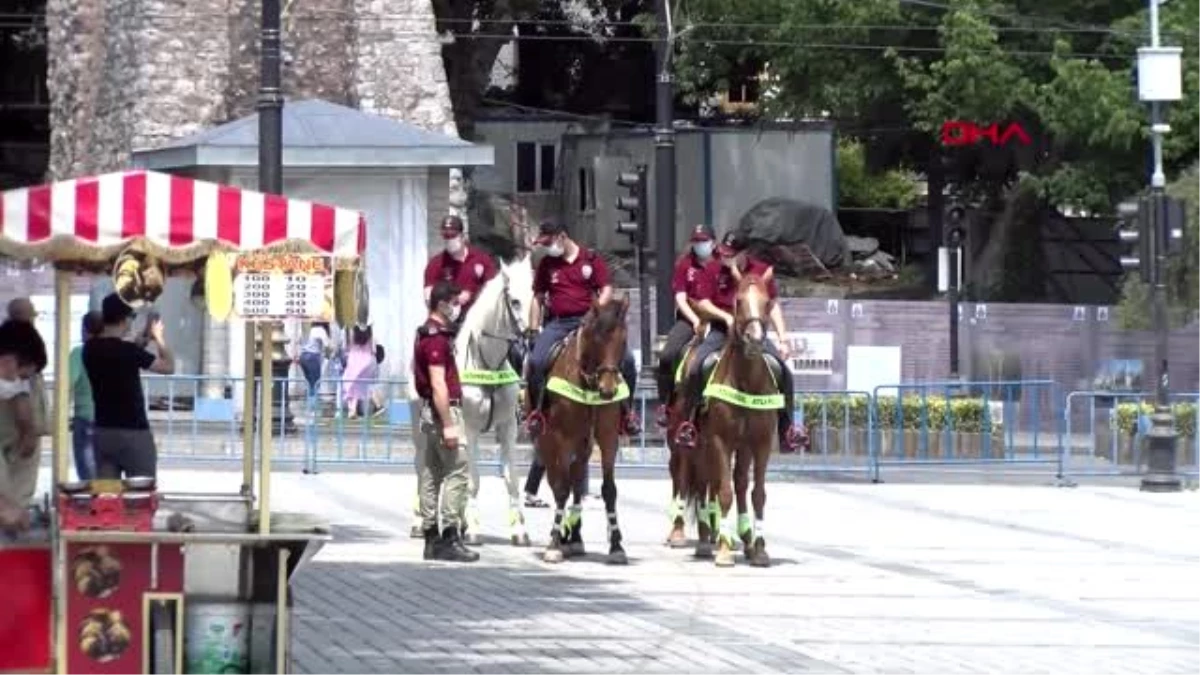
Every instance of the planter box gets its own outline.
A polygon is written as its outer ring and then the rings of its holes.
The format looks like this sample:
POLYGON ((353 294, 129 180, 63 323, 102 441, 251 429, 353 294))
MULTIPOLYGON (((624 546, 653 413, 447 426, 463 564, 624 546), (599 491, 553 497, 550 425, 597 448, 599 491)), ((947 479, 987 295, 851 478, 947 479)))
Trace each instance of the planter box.
MULTIPOLYGON (((985 433, 930 431, 925 434, 917 430, 900 430, 884 429, 877 432, 878 452, 884 459, 999 459, 1005 456, 1005 438, 999 430, 992 433, 989 440, 985 433)), ((868 429, 810 428, 811 455, 865 457, 870 453, 870 438, 868 429)))

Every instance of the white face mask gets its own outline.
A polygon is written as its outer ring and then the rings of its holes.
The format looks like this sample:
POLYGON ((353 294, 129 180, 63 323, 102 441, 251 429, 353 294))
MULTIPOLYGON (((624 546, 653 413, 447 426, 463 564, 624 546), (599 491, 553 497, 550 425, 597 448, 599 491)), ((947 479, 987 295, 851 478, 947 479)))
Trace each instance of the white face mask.
POLYGON ((28 393, 28 385, 26 381, 20 379, 14 380, 0 379, 0 400, 8 400, 18 395, 28 393))
POLYGON ((554 242, 547 247, 545 249, 546 254, 552 257, 561 257, 565 252, 562 244, 558 242, 554 242))
POLYGON ((461 306, 457 304, 451 304, 445 309, 443 313, 447 320, 452 323, 457 321, 461 313, 461 306))
POLYGON ((465 244, 461 237, 452 239, 446 241, 445 250, 452 255, 456 255, 462 252, 465 248, 465 244))
POLYGON ((707 259, 711 257, 713 250, 713 242, 709 241, 701 242, 693 244, 693 251, 700 259, 707 259))

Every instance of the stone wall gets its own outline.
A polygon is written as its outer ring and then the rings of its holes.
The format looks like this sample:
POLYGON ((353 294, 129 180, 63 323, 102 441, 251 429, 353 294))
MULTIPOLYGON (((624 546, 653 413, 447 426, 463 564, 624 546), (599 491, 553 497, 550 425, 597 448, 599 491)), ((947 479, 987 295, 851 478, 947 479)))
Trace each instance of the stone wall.
MULTIPOLYGON (((127 167, 132 150, 151 147, 254 112, 258 83, 258 34, 260 2, 248 0, 47 0, 49 82, 52 133, 50 170, 53 180, 127 167)), ((324 0, 320 3, 287 2, 284 20, 284 91, 291 98, 317 97, 416 124, 436 132, 456 133, 430 0, 324 0)))

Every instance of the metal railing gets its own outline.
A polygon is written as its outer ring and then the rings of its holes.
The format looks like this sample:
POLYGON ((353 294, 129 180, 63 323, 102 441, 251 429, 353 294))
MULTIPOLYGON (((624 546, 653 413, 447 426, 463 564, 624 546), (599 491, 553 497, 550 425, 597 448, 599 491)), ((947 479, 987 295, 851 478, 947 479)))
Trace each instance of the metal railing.
MULTIPOLYGON (((1062 397, 1057 383, 1046 380, 1021 381, 912 383, 877 387, 874 391, 797 391, 795 419, 806 426, 810 445, 806 452, 774 457, 770 470, 777 475, 823 474, 857 476, 880 482, 886 472, 1053 472, 1058 478, 1132 475, 1141 471, 1141 442, 1147 422, 1140 405, 1152 395, 1077 391, 1062 397)), ((277 462, 316 471, 323 465, 399 465, 413 462, 412 422, 416 412, 404 380, 321 380, 311 396, 307 382, 299 378, 273 379, 274 456, 277 462), (347 395, 366 390, 365 409, 351 411, 347 395)), ((145 375, 147 410, 162 458, 221 463, 239 461, 244 452, 241 414, 243 379, 235 377, 145 375)), ((669 454, 662 431, 654 426, 655 396, 653 383, 643 380, 633 394, 646 430, 640 437, 623 442, 617 461, 621 467, 665 471, 669 454)), ((1176 411, 1191 421, 1180 423, 1180 471, 1195 478, 1200 460, 1200 434, 1196 433, 1195 411, 1200 394, 1175 394, 1176 411)), ((489 431, 480 441, 479 465, 487 471, 499 465, 494 437, 489 431)), ((533 452, 523 431, 519 434, 518 464, 528 462, 533 452)))

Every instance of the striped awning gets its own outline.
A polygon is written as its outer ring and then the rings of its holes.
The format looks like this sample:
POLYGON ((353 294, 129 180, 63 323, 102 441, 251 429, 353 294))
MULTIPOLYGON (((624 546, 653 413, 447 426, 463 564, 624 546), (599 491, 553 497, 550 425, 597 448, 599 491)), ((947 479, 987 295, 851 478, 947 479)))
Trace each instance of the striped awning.
POLYGON ((214 248, 245 252, 286 246, 314 253, 326 253, 343 260, 356 259, 365 246, 365 220, 361 212, 139 169, 0 192, 0 253, 15 257, 31 257, 59 261, 94 261, 107 258, 134 242, 172 262, 201 258, 214 248))

